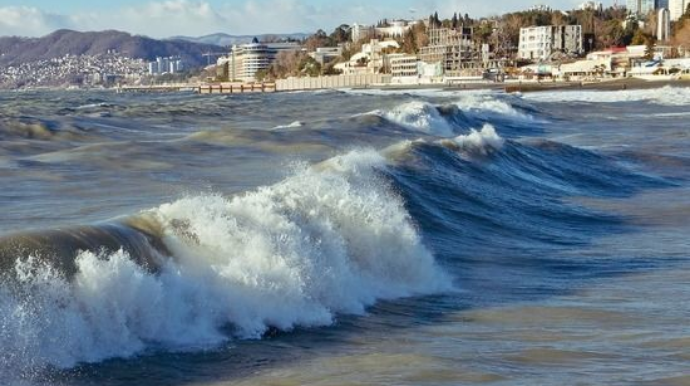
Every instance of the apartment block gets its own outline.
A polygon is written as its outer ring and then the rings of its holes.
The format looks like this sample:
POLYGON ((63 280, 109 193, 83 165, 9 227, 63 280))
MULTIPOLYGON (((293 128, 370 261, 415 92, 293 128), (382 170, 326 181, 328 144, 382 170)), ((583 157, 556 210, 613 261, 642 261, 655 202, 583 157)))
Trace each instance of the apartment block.
POLYGON ((554 25, 550 26, 546 26, 522 28, 520 31, 520 40, 518 52, 518 57, 527 60, 548 60, 554 53, 559 52, 566 54, 570 54, 579 55, 583 53, 583 44, 582 27, 579 25, 554 25))
POLYGON ((246 82, 254 82, 256 73, 261 70, 267 70, 275 60, 278 54, 285 51, 297 51, 301 49, 299 43, 259 43, 255 38, 252 43, 234 46, 228 58, 229 66, 229 77, 233 80, 240 80, 246 82))

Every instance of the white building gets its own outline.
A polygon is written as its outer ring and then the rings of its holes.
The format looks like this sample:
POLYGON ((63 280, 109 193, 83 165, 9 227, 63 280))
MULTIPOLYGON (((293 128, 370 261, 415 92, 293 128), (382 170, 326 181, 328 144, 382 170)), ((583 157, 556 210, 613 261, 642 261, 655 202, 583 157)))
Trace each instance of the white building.
POLYGON ((657 9, 657 2, 654 0, 627 0, 626 5, 629 14, 637 16, 643 15, 647 15, 648 13, 657 9))
POLYGON ((603 3, 601 2, 589 1, 585 1, 585 2, 579 5, 578 8, 580 10, 587 11, 585 10, 597 11, 601 12, 603 9, 603 3))
POLYGON ((399 48, 399 44, 394 40, 379 41, 378 39, 373 39, 368 43, 363 45, 361 51, 351 57, 349 61, 337 64, 334 68, 341 71, 344 75, 359 74, 374 74, 379 73, 386 63, 386 55, 385 51, 399 48))
POLYGON ((669 0, 669 4, 670 16, 671 21, 676 21, 684 14, 687 9, 688 5, 690 5, 690 0, 669 0))
POLYGON ((367 26, 356 23, 353 23, 350 28, 352 42, 356 43, 365 38, 370 38, 374 37, 375 32, 375 28, 372 26, 367 26))
POLYGON ((431 63, 426 63, 420 60, 418 56, 405 54, 392 54, 388 56, 392 77, 390 83, 399 84, 426 84, 441 83, 443 80, 443 68, 441 62, 431 63))
POLYGON ((562 25, 558 26, 548 26, 521 28, 520 33, 520 40, 518 54, 519 58, 527 60, 548 60, 554 52, 560 52, 568 54, 580 55, 583 51, 582 27, 579 25, 562 25))
POLYGON ((391 54, 388 59, 390 64, 391 74, 393 78, 408 78, 412 77, 416 79, 419 74, 418 68, 419 59, 416 55, 398 54, 391 54))
POLYGON ((184 68, 183 61, 178 57, 157 57, 155 62, 148 63, 148 73, 152 75, 173 74, 181 72, 184 68))
POLYGON ((340 57, 343 51, 342 47, 319 47, 313 52, 309 53, 309 56, 316 60, 319 64, 323 65, 332 61, 340 57))
POLYGON ((267 70, 275 60, 277 55, 281 52, 288 51, 299 51, 301 48, 298 43, 259 43, 255 38, 251 44, 234 45, 228 59, 229 65, 229 76, 231 80, 240 80, 246 82, 254 82, 257 71, 267 70))
POLYGON ((663 8, 658 10, 657 15, 657 33, 656 33, 658 41, 668 41, 670 37, 671 29, 671 24, 670 13, 668 9, 663 8))
POLYGON ((396 20, 392 20, 394 21, 389 21, 388 26, 384 27, 379 27, 375 29, 377 36, 388 37, 403 37, 418 21, 396 20))

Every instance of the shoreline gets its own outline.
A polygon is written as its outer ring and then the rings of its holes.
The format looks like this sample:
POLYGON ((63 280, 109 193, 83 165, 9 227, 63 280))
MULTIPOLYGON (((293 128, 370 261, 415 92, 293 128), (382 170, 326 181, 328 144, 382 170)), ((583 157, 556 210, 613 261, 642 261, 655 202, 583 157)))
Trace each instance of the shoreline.
MULTIPOLYGON (((635 78, 626 78, 585 83, 581 82, 555 82, 551 81, 541 82, 528 82, 520 83, 516 82, 500 83, 461 83, 452 85, 444 84, 379 84, 347 88, 353 90, 378 90, 382 91, 429 90, 456 91, 487 90, 502 91, 508 93, 525 93, 555 91, 580 90, 600 91, 637 90, 653 89, 667 87, 683 88, 690 87, 690 80, 664 80, 652 81, 635 78)), ((51 87, 43 88, 15 89, 0 89, 0 92, 39 92, 43 91, 54 92, 66 91, 73 92, 89 91, 94 92, 118 92, 117 88, 86 88, 82 89, 51 87)), ((308 91, 341 90, 337 88, 314 89, 283 91, 272 91, 278 93, 296 91, 308 91)), ((165 92, 188 92, 179 90, 165 92)))
POLYGON ((587 83, 579 82, 554 82, 496 83, 471 83, 459 84, 450 86, 445 84, 393 85, 380 85, 365 87, 357 87, 351 89, 358 90, 371 89, 385 91, 426 90, 460 91, 465 90, 490 90, 503 91, 509 93, 520 92, 518 93, 575 90, 607 91, 628 90, 641 90, 668 87, 677 87, 681 88, 690 87, 690 80, 676 80, 650 81, 634 78, 628 78, 587 83))

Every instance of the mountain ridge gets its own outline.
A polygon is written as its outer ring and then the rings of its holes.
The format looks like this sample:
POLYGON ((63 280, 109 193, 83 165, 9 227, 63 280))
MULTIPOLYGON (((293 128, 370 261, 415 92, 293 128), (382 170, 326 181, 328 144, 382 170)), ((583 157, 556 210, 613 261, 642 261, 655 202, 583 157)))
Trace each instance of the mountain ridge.
POLYGON ((207 52, 222 52, 225 48, 215 45, 182 40, 160 40, 140 35, 135 35, 125 32, 113 30, 83 32, 66 29, 60 29, 42 37, 33 38, 12 36, 0 37, 0 65, 15 65, 28 62, 58 58, 67 55, 99 55, 114 50, 126 56, 137 59, 152 60, 159 56, 180 56, 189 68, 203 66, 207 61, 202 55, 207 52))

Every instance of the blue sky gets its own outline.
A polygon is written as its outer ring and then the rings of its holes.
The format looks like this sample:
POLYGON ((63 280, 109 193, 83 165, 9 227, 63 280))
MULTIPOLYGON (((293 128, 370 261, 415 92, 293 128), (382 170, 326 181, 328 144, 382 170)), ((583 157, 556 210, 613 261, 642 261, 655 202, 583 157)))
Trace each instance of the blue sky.
POLYGON ((290 0, 65 0, 0 0, 0 35, 41 36, 61 27, 82 30, 116 29, 160 38, 176 35, 200 35, 218 32, 237 34, 283 33, 294 32, 312 32, 319 28, 329 31, 341 23, 372 23, 381 18, 422 17, 436 10, 442 15, 450 15, 456 11, 466 12, 474 17, 490 15, 525 8, 538 2, 560 9, 571 9, 585 0, 383 0, 358 0, 342 1, 310 0, 304 1, 290 0))

